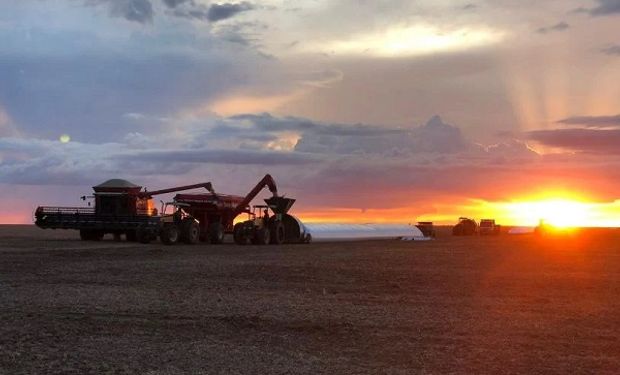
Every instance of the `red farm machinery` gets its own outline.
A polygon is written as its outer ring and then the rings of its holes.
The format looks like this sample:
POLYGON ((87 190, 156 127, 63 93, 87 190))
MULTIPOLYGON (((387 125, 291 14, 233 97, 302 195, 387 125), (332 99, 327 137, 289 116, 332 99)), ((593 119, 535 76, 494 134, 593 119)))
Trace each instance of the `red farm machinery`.
POLYGON ((125 180, 112 179, 94 187, 94 207, 38 207, 35 212, 35 224, 42 228, 79 230, 82 240, 100 240, 107 234, 113 234, 117 240, 124 235, 128 241, 151 242, 159 237, 163 244, 209 242, 218 244, 223 242, 226 233, 234 234, 235 243, 265 243, 304 242, 309 239, 301 222, 287 213, 295 200, 278 196, 275 182, 270 175, 266 175, 245 197, 215 193, 210 182, 152 191, 148 191, 125 180), (273 211, 273 216, 253 215, 252 219, 245 222, 233 226, 234 219, 241 213, 254 214, 249 205, 264 187, 268 187, 273 196, 266 200, 268 206, 260 206, 273 211), (207 189, 206 193, 176 194, 173 201, 163 205, 160 213, 154 207, 152 197, 158 195, 189 190, 199 188, 207 189), (269 233, 265 242, 263 227, 268 229, 269 233), (244 227, 243 233, 238 229, 240 224, 244 227), (255 223, 253 227, 248 224, 250 220, 255 223))

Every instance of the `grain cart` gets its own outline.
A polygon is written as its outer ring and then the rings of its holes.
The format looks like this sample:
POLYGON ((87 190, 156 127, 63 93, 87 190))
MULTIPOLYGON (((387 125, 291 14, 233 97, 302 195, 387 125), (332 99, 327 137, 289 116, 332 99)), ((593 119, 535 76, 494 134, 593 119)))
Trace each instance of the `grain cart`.
MULTIPOLYGON (((113 179, 93 187, 94 193, 90 198, 94 198, 94 207, 55 207, 39 206, 35 212, 35 225, 45 229, 72 229, 79 230, 81 239, 98 241, 102 239, 105 234, 111 233, 119 240, 122 234, 130 241, 138 241, 147 243, 160 237, 164 243, 174 243, 176 238, 188 243, 194 243, 197 237, 195 219, 185 212, 177 204, 173 213, 168 214, 164 212, 160 215, 153 205, 152 197, 157 195, 199 188, 214 192, 210 182, 152 191, 142 191, 142 187, 125 180, 113 179)), ((88 199, 84 195, 83 200, 88 199)))
POLYGON ((452 234, 455 236, 470 236, 478 234, 478 225, 474 219, 464 217, 460 217, 458 223, 453 227, 452 234))
POLYGON ((187 205, 184 210, 200 222, 201 240, 217 244, 223 242, 225 234, 233 234, 234 241, 238 244, 254 243, 258 244, 269 243, 279 244, 287 242, 300 242, 307 237, 300 221, 287 213, 296 200, 278 196, 277 186, 271 175, 267 174, 262 178, 246 196, 241 196, 216 193, 188 194, 177 194, 174 199, 175 203, 187 205), (271 198, 265 200, 266 205, 255 206, 252 210, 250 204, 265 187, 273 194, 271 198), (234 218, 243 213, 247 213, 250 217, 245 222, 234 224, 234 218), (273 214, 269 216, 269 209, 273 214))
POLYGON ((479 234, 482 235, 499 235, 501 230, 501 226, 497 224, 496 223, 494 219, 481 219, 479 226, 479 234))

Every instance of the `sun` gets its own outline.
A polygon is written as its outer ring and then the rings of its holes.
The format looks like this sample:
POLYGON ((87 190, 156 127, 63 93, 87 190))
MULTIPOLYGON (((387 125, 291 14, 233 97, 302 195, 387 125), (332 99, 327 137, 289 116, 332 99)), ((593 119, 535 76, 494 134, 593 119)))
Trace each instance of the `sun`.
POLYGON ((593 213, 593 204, 576 200, 558 199, 550 199, 546 200, 525 202, 506 203, 506 208, 515 221, 525 223, 532 225, 542 220, 546 223, 556 227, 562 228, 588 226, 592 225, 593 213))

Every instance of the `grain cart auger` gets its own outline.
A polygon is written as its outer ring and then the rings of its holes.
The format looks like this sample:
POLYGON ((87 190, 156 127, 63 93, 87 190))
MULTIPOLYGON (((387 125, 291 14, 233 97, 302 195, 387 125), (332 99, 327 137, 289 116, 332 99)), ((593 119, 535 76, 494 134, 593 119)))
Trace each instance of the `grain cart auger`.
POLYGON ((287 213, 295 202, 295 199, 282 197, 278 195, 277 185, 273 179, 268 173, 246 196, 237 206, 234 211, 234 217, 244 212, 249 213, 249 219, 234 225, 233 236, 235 243, 244 245, 250 243, 261 245, 268 244, 280 244, 293 241, 288 241, 291 237, 291 230, 288 237, 286 223, 289 216, 292 220, 299 221, 287 213), (258 193, 267 186, 272 194, 272 197, 265 200, 266 205, 255 205, 251 211, 249 205, 258 193), (270 208, 273 213, 270 217, 269 213, 270 208))
POLYGON ((156 212, 152 200, 152 196, 168 193, 200 188, 213 192, 212 186, 210 182, 152 191, 142 191, 142 187, 125 180, 113 179, 93 187, 94 207, 57 207, 38 207, 35 212, 35 224, 41 228, 60 229, 75 229, 80 231, 80 237, 84 240, 101 240, 105 234, 112 233, 118 240, 123 233, 129 241, 138 241, 146 243, 160 237, 164 243, 176 243, 174 232, 171 227, 175 227, 178 231, 176 238, 192 244, 199 235, 195 229, 195 219, 189 215, 185 214, 180 206, 176 207, 178 212, 168 215, 156 212))

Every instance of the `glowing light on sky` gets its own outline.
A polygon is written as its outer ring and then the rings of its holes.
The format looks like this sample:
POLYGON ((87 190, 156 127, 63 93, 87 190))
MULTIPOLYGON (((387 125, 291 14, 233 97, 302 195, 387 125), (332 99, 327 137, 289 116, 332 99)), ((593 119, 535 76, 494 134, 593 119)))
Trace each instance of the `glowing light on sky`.
POLYGON ((381 32, 363 35, 355 38, 344 40, 337 40, 326 44, 323 48, 326 52, 334 52, 340 54, 368 54, 383 57, 394 57, 420 55, 446 51, 456 51, 493 44, 501 41, 506 36, 503 32, 491 29, 470 27, 453 30, 443 30, 434 26, 409 26, 407 27, 397 27, 381 32))

